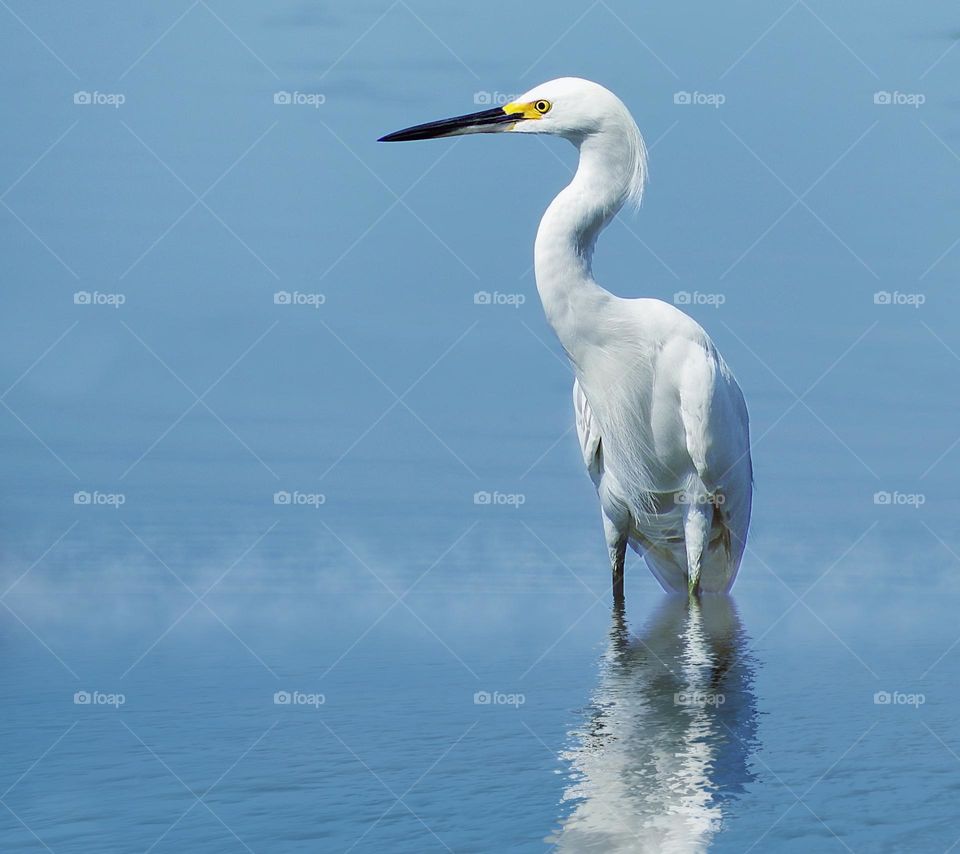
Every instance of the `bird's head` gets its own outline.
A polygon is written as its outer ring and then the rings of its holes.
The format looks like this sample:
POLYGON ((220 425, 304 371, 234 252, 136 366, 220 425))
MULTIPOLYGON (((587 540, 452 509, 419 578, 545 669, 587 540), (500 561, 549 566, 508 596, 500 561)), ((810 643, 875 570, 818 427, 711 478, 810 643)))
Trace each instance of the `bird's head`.
POLYGON ((413 126, 384 136, 378 141, 389 142, 419 140, 480 133, 534 133, 555 135, 569 140, 583 151, 586 146, 600 154, 617 174, 616 180, 622 187, 621 201, 628 200, 639 205, 647 175, 646 150, 642 137, 629 111, 617 96, 599 84, 580 78, 567 77, 553 80, 534 87, 507 104, 478 112, 413 126))
POLYGON ((578 143, 590 135, 618 127, 635 126, 627 108, 614 94, 599 84, 579 78, 566 77, 553 80, 534 87, 507 104, 478 112, 413 126, 384 136, 379 141, 387 142, 429 139, 469 134, 506 132, 550 134, 564 137, 578 143))

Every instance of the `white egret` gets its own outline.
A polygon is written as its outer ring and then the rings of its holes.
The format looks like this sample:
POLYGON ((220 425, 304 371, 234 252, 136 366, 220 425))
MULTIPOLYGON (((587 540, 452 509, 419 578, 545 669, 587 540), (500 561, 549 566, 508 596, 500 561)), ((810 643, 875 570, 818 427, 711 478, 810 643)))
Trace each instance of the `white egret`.
POLYGON ((578 78, 561 78, 539 85, 505 106, 412 127, 382 137, 381 141, 401 141, 497 132, 554 134, 570 141, 579 149, 579 165, 573 180, 550 204, 541 220, 534 248, 536 282, 544 311, 575 370, 573 397, 577 429, 584 460, 598 493, 611 565, 615 598, 622 598, 624 557, 627 543, 642 555, 664 589, 698 595, 702 592, 724 592, 732 586, 743 555, 751 510, 752 480, 747 409, 738 384, 706 332, 694 320, 672 305, 653 298, 625 299, 608 292, 592 278, 591 263, 597 236, 627 202, 639 203, 647 176, 646 151, 642 136, 628 109, 613 93, 598 84, 578 78))

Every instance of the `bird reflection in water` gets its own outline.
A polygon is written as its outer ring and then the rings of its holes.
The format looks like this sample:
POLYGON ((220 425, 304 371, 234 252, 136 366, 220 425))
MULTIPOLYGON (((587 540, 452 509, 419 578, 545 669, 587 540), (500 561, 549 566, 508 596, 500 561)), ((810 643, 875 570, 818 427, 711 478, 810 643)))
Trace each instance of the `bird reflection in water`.
POLYGON ((667 597, 638 635, 629 635, 622 600, 614 605, 609 644, 600 666, 600 677, 580 730, 571 734, 574 744, 560 756, 571 769, 562 800, 569 811, 552 841, 561 852, 651 852, 677 854, 705 851, 722 824, 731 800, 753 779, 750 758, 756 744, 757 714, 753 685, 756 662, 747 652, 748 641, 732 600, 727 595, 698 598, 667 597))

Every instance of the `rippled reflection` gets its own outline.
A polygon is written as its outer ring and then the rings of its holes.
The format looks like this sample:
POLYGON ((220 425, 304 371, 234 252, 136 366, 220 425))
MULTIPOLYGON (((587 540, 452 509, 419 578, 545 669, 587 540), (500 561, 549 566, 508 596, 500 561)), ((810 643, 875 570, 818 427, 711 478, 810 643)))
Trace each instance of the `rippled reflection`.
POLYGON ((555 839, 559 852, 703 852, 722 824, 729 799, 751 781, 750 756, 756 741, 756 700, 752 689, 756 662, 746 651, 748 640, 730 597, 706 597, 698 603, 671 596, 660 606, 640 633, 630 635, 621 605, 614 608, 608 648, 601 662, 599 683, 590 702, 581 731, 573 733, 574 745, 561 756, 570 765, 570 780, 563 798, 572 807, 555 839))

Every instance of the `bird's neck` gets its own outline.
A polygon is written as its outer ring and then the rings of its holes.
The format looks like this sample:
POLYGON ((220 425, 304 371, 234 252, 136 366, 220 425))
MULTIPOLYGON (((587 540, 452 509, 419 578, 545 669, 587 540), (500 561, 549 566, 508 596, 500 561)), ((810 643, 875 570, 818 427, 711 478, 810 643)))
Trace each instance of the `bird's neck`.
POLYGON ((577 171, 572 181, 552 202, 541 220, 535 244, 535 270, 537 287, 547 319, 575 364, 579 362, 579 349, 599 342, 593 340, 599 332, 597 316, 609 303, 612 296, 594 281, 591 268, 594 246, 600 233, 621 208, 630 194, 636 153, 630 150, 629 141, 616 135, 597 134, 579 142, 580 157, 577 171))

